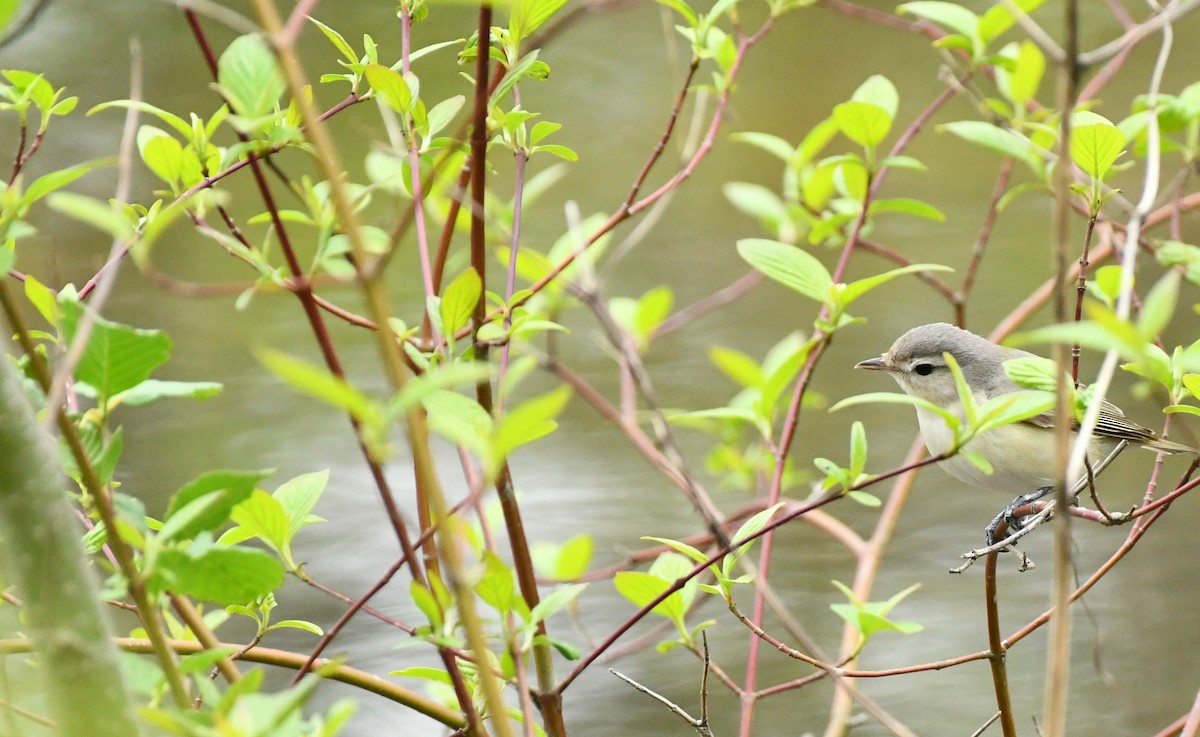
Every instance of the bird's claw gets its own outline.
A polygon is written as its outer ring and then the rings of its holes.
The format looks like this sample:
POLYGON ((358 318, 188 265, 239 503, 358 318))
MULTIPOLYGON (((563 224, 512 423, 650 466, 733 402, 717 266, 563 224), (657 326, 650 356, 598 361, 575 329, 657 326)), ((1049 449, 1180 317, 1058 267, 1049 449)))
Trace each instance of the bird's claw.
POLYGON ((1017 497, 1004 508, 988 525, 985 529, 986 547, 991 547, 998 542, 996 532, 1003 524, 1007 531, 1006 537, 1022 529, 1024 519, 1030 515, 1017 515, 1016 510, 1039 500, 1053 492, 1054 486, 1045 486, 1034 491, 1017 497))

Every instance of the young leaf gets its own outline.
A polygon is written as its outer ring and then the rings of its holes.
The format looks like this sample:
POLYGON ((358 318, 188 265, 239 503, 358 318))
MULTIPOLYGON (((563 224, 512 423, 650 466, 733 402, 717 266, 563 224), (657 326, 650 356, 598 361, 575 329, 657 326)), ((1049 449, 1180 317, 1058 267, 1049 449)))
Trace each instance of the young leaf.
POLYGON ((851 100, 873 104, 883 109, 890 120, 895 118, 898 106, 898 93, 893 83, 885 76, 878 74, 871 76, 860 85, 852 95, 851 100))
POLYGON ((855 142, 867 148, 873 148, 879 145, 887 136, 890 131, 892 120, 885 109, 876 104, 852 100, 838 105, 833 110, 833 116, 843 134, 855 142))
POLYGON ((482 291, 482 284, 479 274, 472 268, 468 268, 452 281, 443 291, 439 306, 443 327, 447 336, 452 336, 467 325, 473 313, 482 291))
POLYGON ((492 434, 492 452, 496 461, 506 457, 517 448, 547 435, 558 427, 554 419, 562 410, 571 397, 571 388, 565 385, 552 391, 527 401, 506 412, 497 422, 492 434))
POLYGON ((797 247, 766 239, 751 238, 738 241, 737 248, 742 258, 768 277, 814 300, 824 303, 830 301, 830 293, 833 282, 829 273, 816 257, 797 247))
POLYGON ((388 67, 376 64, 369 64, 365 69, 365 76, 372 89, 383 98, 385 102, 396 111, 403 114, 411 112, 415 99, 404 76, 388 67))
MULTIPOLYGON (((644 607, 668 589, 674 583, 651 574, 637 571, 622 571, 614 575, 613 582, 618 592, 637 607, 644 607)), ((674 619, 683 616, 682 599, 676 591, 653 607, 652 612, 674 619)))
POLYGON ((965 120, 943 124, 942 128, 963 139, 1012 157, 1024 162, 1032 171, 1038 179, 1044 179, 1045 168, 1043 160, 1031 142, 1010 130, 984 121, 965 120))
POLYGON ((235 113, 246 118, 259 118, 272 112, 286 88, 286 83, 278 67, 276 58, 264 39, 259 34, 250 34, 236 38, 222 54, 218 63, 218 84, 228 100, 235 113))
MULTIPOLYGON (((1080 125, 1072 129, 1070 152, 1072 160, 1085 172, 1098 181, 1102 181, 1108 174, 1112 166, 1123 151, 1125 144, 1125 137, 1117 127, 1095 114, 1089 114, 1090 119, 1098 119, 1102 122, 1080 125)), ((1076 113, 1076 119, 1081 118, 1085 113, 1076 113)))
POLYGON ((258 471, 248 472, 219 470, 204 473, 178 490, 170 501, 159 536, 165 540, 190 540, 200 533, 217 529, 229 519, 233 508, 250 497, 259 482, 270 475, 273 471, 258 471))
POLYGON ((543 598, 539 602, 530 612, 529 624, 536 624, 563 609, 581 594, 588 584, 584 583, 579 583, 556 588, 543 598))
POLYGON ((379 406, 359 390, 346 382, 343 378, 334 375, 327 370, 292 357, 284 353, 265 348, 255 351, 259 361, 279 378, 296 389, 314 398, 348 413, 361 422, 368 425, 377 424, 382 413, 379 406))

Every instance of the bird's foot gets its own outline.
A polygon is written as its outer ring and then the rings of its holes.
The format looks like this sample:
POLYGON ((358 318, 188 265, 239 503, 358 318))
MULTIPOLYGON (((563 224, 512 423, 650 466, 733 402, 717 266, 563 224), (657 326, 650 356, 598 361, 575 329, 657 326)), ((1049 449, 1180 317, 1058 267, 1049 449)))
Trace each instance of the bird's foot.
POLYGON ((1006 526, 1006 537, 1021 530, 1025 524, 1024 520, 1032 515, 1025 514, 1017 516, 1016 511, 1045 497, 1053 492, 1054 486, 1045 486, 1034 491, 1017 497, 1004 508, 988 525, 985 529, 986 546, 991 547, 999 541, 995 533, 1002 525, 1006 526))

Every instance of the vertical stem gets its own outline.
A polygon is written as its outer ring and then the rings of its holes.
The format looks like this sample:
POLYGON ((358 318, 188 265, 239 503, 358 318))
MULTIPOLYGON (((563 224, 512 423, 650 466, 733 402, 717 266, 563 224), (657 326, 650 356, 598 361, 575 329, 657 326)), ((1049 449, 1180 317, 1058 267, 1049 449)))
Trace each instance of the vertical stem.
MULTIPOLYGON (((1070 523, 1067 472, 1072 435, 1070 422, 1064 420, 1072 416, 1073 409, 1068 405, 1069 389, 1066 376, 1067 348, 1056 343, 1053 354, 1057 369, 1056 415, 1063 419, 1055 427, 1056 455, 1055 499, 1058 512, 1052 520, 1054 535, 1053 554, 1052 599, 1055 613, 1051 619, 1044 691, 1043 730, 1046 737, 1061 737, 1065 734, 1069 677, 1070 637, 1071 552, 1070 523)), ((1072 168, 1070 149, 1072 127, 1071 119, 1078 92, 1078 0, 1067 0, 1064 4, 1064 52, 1059 74, 1058 105, 1062 119, 1057 163, 1054 171, 1055 209, 1055 274, 1054 309, 1056 321, 1062 323, 1068 319, 1068 255, 1070 247, 1070 207, 1072 168)), ((995 566, 993 553, 988 560, 989 566, 995 566)))
MULTIPOLYGON (((49 407, 46 411, 53 413, 57 426, 79 469, 84 487, 95 501, 96 509, 109 534, 107 543, 117 561, 119 569, 126 580, 126 585, 166 679, 175 704, 185 709, 190 702, 184 680, 173 653, 167 645, 165 630, 157 609, 148 592, 129 545, 114 531, 118 529, 117 515, 110 491, 102 484, 93 467, 74 424, 59 407, 49 407)), ((44 392, 48 392, 51 385, 51 375, 48 367, 36 350, 13 299, 7 282, 0 282, 0 304, 24 351, 31 361, 38 383, 44 392)))
MULTIPOLYGON (((24 601, 23 620, 39 657, 38 673, 44 685, 47 711, 63 737, 121 737, 137 735, 140 730, 119 673, 117 654, 100 611, 98 591, 85 562, 75 520, 66 499, 54 449, 42 433, 25 398, 21 380, 9 360, 0 360, 0 477, 0 558, 4 563, 6 580, 18 586, 24 601)), ((148 623, 148 634, 156 630, 148 623)))
MULTIPOLYGON (((997 588, 997 565, 998 553, 992 552, 987 555, 985 563, 985 604, 986 608, 989 646, 989 661, 991 669, 1002 731, 1003 737, 1016 737, 1017 734, 1006 670, 1006 650, 1000 634, 997 588)), ((999 537, 1005 534, 1006 525, 1001 525, 996 532, 999 537)))

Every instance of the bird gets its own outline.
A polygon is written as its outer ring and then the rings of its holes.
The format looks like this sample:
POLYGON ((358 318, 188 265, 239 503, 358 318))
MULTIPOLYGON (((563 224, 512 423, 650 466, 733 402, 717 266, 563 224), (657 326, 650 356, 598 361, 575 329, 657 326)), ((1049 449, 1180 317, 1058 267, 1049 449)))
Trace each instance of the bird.
MULTIPOLYGON (((1033 353, 1000 345, 949 323, 934 323, 913 328, 898 338, 885 354, 858 362, 854 368, 887 372, 911 397, 920 398, 963 417, 962 403, 944 354, 952 355, 978 403, 1022 389, 1006 374, 1003 364, 1012 359, 1034 357, 1033 353)), ((1019 422, 983 431, 971 438, 963 448, 981 454, 992 466, 990 475, 960 452, 941 461, 939 465, 953 477, 972 486, 1015 494, 1029 502, 1053 490, 1058 464, 1054 438, 1055 414, 1052 410, 1019 422)), ((1165 453, 1198 453, 1196 449, 1161 438, 1156 433, 1127 419, 1121 409, 1105 400, 1086 456, 1093 467, 1119 449, 1121 442, 1165 453)), ((918 424, 929 453, 939 455, 952 450, 956 438, 943 417, 929 409, 917 406, 918 424)), ((1076 488, 1088 472, 1084 468, 1071 483, 1076 488)), ((1072 419, 1072 436, 1079 424, 1072 419)))

